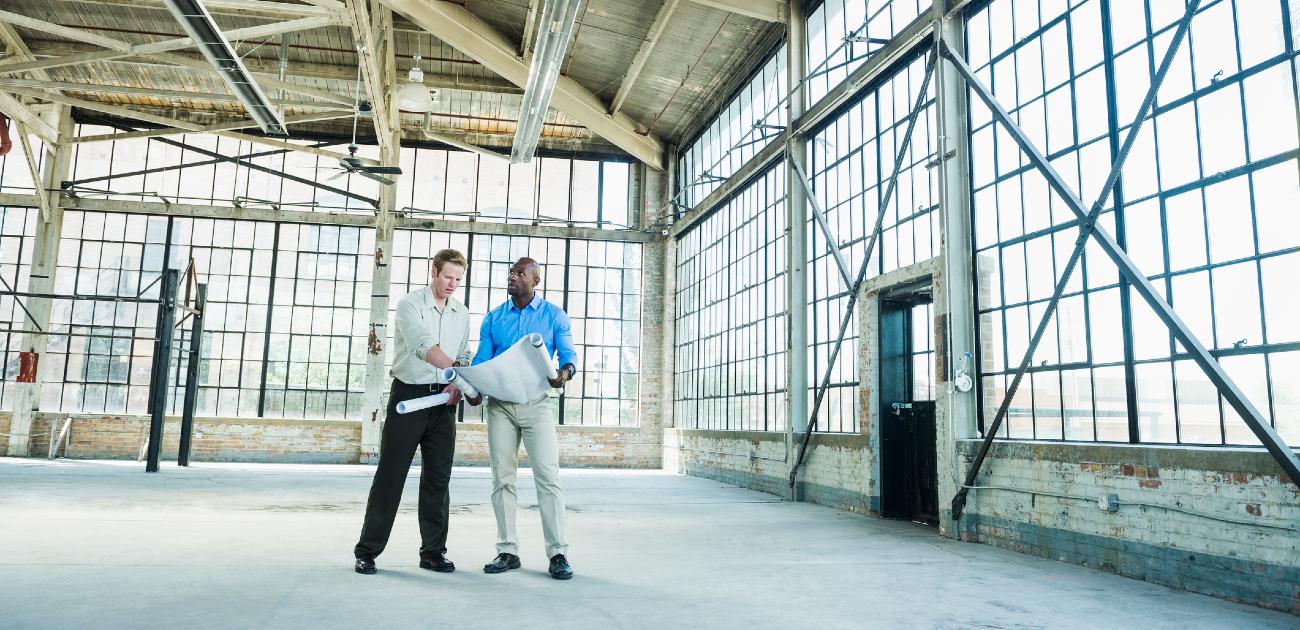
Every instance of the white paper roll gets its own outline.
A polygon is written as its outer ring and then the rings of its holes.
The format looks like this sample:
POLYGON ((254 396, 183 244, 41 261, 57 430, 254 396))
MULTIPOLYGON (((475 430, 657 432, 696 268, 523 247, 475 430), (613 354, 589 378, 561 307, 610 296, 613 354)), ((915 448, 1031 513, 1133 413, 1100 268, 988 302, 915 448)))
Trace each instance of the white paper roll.
POLYGON ((555 379, 558 375, 556 367, 551 362, 550 356, 545 347, 543 337, 538 333, 530 333, 527 337, 528 343, 537 351, 531 356, 549 379, 555 379))
POLYGON ((442 393, 427 396, 399 402, 396 406, 397 413, 404 414, 419 410, 426 409, 435 406, 446 404, 450 399, 450 394, 442 393))
POLYGON ((443 379, 460 389, 464 396, 471 398, 478 398, 481 394, 466 379, 458 374, 455 368, 446 368, 443 372, 443 379))

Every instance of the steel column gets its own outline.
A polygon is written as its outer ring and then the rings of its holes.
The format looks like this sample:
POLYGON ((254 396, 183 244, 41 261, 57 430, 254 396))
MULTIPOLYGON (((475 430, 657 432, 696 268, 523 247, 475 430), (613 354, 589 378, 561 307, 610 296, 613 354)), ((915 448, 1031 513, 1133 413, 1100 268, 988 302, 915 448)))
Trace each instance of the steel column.
MULTIPOLYGON (((786 462, 790 462, 796 434, 804 431, 808 418, 808 296, 807 263, 808 230, 805 211, 806 201, 804 190, 791 182, 798 178, 796 164, 806 160, 806 138, 800 135, 787 133, 785 140, 786 180, 785 184, 786 204, 787 317, 786 408, 786 462)), ((787 120, 795 120, 804 114, 806 99, 802 81, 807 69, 806 54, 806 21, 801 2, 789 2, 787 25, 787 84, 791 89, 786 98, 787 120)), ((792 483, 790 499, 801 500, 792 483)), ((793 480, 796 468, 791 467, 790 474, 793 480)))
MULTIPOLYGON (((936 347, 942 350, 941 366, 944 375, 934 380, 946 386, 937 397, 936 436, 939 450, 938 497, 952 497, 960 483, 951 472, 951 460, 948 455, 956 440, 978 435, 977 421, 979 410, 978 390, 974 386, 963 392, 955 386, 958 374, 975 375, 975 369, 963 357, 972 356, 978 347, 976 328, 974 267, 972 229, 968 107, 966 89, 961 79, 938 62, 935 68, 936 97, 938 190, 941 244, 941 276, 936 282, 935 305, 943 334, 936 338, 936 347)), ((948 0, 934 0, 932 10, 935 23, 933 37, 936 43, 940 35, 957 44, 965 42, 966 23, 963 15, 947 16, 948 0)), ((940 513, 941 531, 953 532, 952 521, 940 513)))
POLYGON ((173 342, 174 317, 179 273, 178 269, 170 268, 165 271, 165 275, 159 300, 159 311, 157 321, 157 337, 154 354, 155 375, 149 391, 151 420, 147 453, 146 472, 157 472, 159 468, 164 425, 166 416, 167 375, 173 342))
MULTIPOLYGON (((1099 246, 1116 264, 1120 273, 1156 313, 1233 408, 1243 419, 1293 482, 1300 485, 1300 461, 1226 373, 1221 366, 1105 229, 1094 224, 1104 197, 1090 210, 1073 193, 1060 175, 1047 161, 955 51, 941 40, 940 53, 951 63, 974 93, 988 106, 993 116, 1007 131, 1033 165, 1044 175, 1049 185, 1080 220, 1080 236, 1075 249, 1077 255, 1090 233, 1099 246)), ((986 429, 986 436, 976 460, 968 473, 966 485, 971 486, 990 447, 1013 390, 1009 389, 993 425, 986 429)), ((1136 135, 1134 125, 1102 192, 1107 196, 1119 174, 1119 168, 1136 135)), ((953 518, 959 518, 969 488, 960 488, 953 501, 953 518)), ((1035 341, 1040 338, 1051 313, 1050 306, 1030 345, 1028 356, 1032 357, 1035 341)), ((1185 31, 1198 3, 1194 0, 1179 27, 1178 39, 1185 31)), ((1166 70, 1178 42, 1176 38, 1161 67, 1162 72, 1166 70)), ((1144 102, 1144 109, 1149 108, 1159 83, 1154 83, 1144 102)), ((1066 274, 1058 284, 1053 299, 1054 304, 1068 279, 1066 274)), ((1023 360, 1016 379, 1017 386, 1026 366, 1023 360)), ((1076 256, 1072 256, 1071 263, 1077 262, 1076 256)), ((1067 274, 1074 267, 1067 265, 1067 274)))
POLYGON ((197 287, 195 304, 197 313, 192 314, 193 322, 191 328, 191 333, 182 416, 180 439, 178 451, 178 465, 188 467, 197 399, 197 392, 201 360, 202 339, 204 332, 204 316, 206 305, 207 283, 199 283, 197 287))
POLYGON ((908 124, 890 177, 856 278, 849 288, 849 298, 827 366, 815 396, 810 418, 801 443, 798 456, 789 475, 789 485, 794 488, 797 473, 805 458, 808 444, 817 422, 817 413, 828 389, 831 375, 849 325, 881 231, 886 213, 907 153, 920 111, 936 65, 935 53, 928 56, 925 74, 909 116, 908 124))

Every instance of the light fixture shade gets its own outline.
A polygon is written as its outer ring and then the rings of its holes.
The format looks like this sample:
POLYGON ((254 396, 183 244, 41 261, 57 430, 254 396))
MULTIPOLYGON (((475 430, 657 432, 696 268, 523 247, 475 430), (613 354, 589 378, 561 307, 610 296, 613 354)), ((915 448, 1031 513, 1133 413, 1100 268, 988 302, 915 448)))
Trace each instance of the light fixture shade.
POLYGON ((429 91, 423 84, 423 71, 417 66, 413 66, 408 75, 408 83, 402 86, 397 93, 397 105, 400 110, 421 113, 431 112, 434 107, 434 101, 429 91))

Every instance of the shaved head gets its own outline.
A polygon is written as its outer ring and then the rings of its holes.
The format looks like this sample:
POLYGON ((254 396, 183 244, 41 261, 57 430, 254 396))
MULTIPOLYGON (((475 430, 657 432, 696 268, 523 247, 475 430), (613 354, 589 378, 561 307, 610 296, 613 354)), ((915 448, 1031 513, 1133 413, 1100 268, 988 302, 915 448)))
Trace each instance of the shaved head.
POLYGON ((532 294, 541 281, 541 268, 537 261, 529 257, 522 257, 516 261, 510 269, 506 292, 517 302, 521 301, 525 304, 532 299, 532 294))

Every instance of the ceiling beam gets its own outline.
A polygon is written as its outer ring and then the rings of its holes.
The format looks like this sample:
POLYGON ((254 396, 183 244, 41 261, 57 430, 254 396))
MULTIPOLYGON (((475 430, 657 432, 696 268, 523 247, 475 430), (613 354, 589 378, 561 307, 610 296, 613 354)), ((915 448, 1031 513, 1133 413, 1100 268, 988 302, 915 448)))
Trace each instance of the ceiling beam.
MULTIPOLYGON (((188 37, 171 39, 135 45, 123 41, 105 37, 77 29, 72 29, 36 20, 34 21, 63 32, 23 24, 19 25, 49 32, 78 41, 104 47, 110 50, 89 52, 51 59, 14 63, 0 63, 0 73, 6 74, 100 61, 108 61, 120 58, 169 52, 194 47, 193 40, 188 37)), ((225 34, 230 41, 261 38, 336 25, 338 21, 333 17, 316 16, 231 30, 225 34)), ((0 21, 7 21, 4 15, 0 15, 0 21)), ((6 11, 0 14, 15 15, 6 11)), ((24 18, 30 22, 32 18, 24 18)))
MULTIPOLYGON (((426 70, 424 84, 430 88, 508 94, 522 94, 522 89, 507 81, 496 77, 474 76, 434 73, 426 70)), ((355 80, 356 66, 349 66, 299 61, 290 61, 289 77, 346 81, 350 83, 355 80)), ((34 56, 39 58, 60 56, 85 52, 98 49, 82 43, 43 39, 31 39, 29 43, 34 56)), ((267 59, 250 56, 243 59, 247 68, 259 77, 259 82, 270 85, 262 76, 274 78, 279 76, 279 59, 267 59)), ((129 57, 110 60, 106 63, 162 67, 179 65, 170 61, 161 61, 154 56, 144 57, 129 57)), ((167 54, 173 61, 175 56, 189 57, 193 61, 203 60, 197 53, 177 52, 167 54)), ((335 95, 350 103, 351 96, 335 95)))
MULTIPOLYGON (((324 16, 330 14, 330 9, 320 6, 260 0, 204 0, 204 4, 213 14, 264 16, 282 18, 324 16)), ((66 2, 104 6, 117 6, 135 8, 150 8, 165 9, 162 0, 62 0, 66 2)))
MULTIPOLYGON (((444 42, 456 48, 516 85, 525 86, 530 66, 516 56, 517 46, 484 21, 457 4, 440 0, 380 0, 385 5, 400 13, 444 42)), ((557 81, 551 103, 553 107, 569 116, 638 159, 657 169, 664 169, 664 147, 655 137, 639 133, 632 119, 623 114, 609 114, 604 103, 589 90, 569 77, 561 76, 557 81)))
POLYGON ((648 32, 622 81, 620 86, 609 108, 611 115, 617 113, 628 96, 640 73, 657 43, 680 0, 664 0, 648 32))
MULTIPOLYGON (((28 88, 9 88, 14 92, 35 98, 40 98, 65 105, 108 114, 122 118, 177 128, 189 133, 203 133, 209 131, 206 126, 124 107, 69 97, 57 93, 28 88)), ((347 158, 347 154, 256 136, 230 131, 212 131, 216 135, 314 154, 334 158, 347 158)))
POLYGON ((0 93, 0 112, 22 125, 46 143, 52 145, 58 142, 58 132, 55 128, 29 107, 9 94, 0 93))
POLYGON ((3 10, 0 10, 0 21, 10 24, 44 32, 66 38, 81 41, 119 52, 125 52, 130 50, 132 44, 120 40, 100 35, 80 29, 65 26, 3 10))
MULTIPOLYGON (((6 94, 0 94, 0 111, 8 112, 11 118, 17 121, 48 144, 53 145, 58 139, 57 129, 18 100, 6 94)), ((12 25, 0 21, 0 41, 3 41, 9 54, 19 60, 30 60, 34 58, 31 51, 12 25)), ((31 73, 37 81, 48 80, 49 76, 44 71, 36 70, 31 73)))
POLYGON ((358 52, 364 89, 373 109, 372 119, 381 151, 392 136, 393 123, 397 118, 396 107, 388 92, 391 85, 388 69, 392 58, 391 12, 382 7, 372 15, 368 0, 348 0, 353 34, 359 45, 365 49, 358 52), (377 19, 385 27, 382 32, 376 33, 377 19))
MULTIPOLYGON (((166 90, 154 88, 31 79, 22 79, 7 77, 0 77, 0 88, 9 87, 24 87, 55 90, 68 90, 101 94, 123 94, 145 96, 163 99, 189 99, 214 102, 239 102, 234 95, 176 90, 166 90)), ((340 104, 326 103, 316 100, 296 100, 278 99, 271 101, 286 107, 345 110, 351 113, 351 108, 340 104)))
POLYGON ((691 0, 699 4, 769 22, 781 23, 785 22, 784 4, 790 0, 691 0))
MULTIPOLYGON (((260 83, 271 88, 278 88, 301 95, 317 98, 330 102, 350 107, 354 105, 353 98, 349 95, 338 94, 272 78, 262 78, 260 83)), ((207 61, 195 56, 187 56, 174 53, 158 53, 148 57, 164 62, 213 74, 218 73, 207 61)))
MULTIPOLYGON (((195 133, 195 131, 173 126, 160 128, 126 132, 81 136, 73 137, 66 141, 74 143, 82 143, 102 141, 125 140, 136 138, 160 137, 188 133, 195 133)), ((199 132, 214 133, 251 128, 257 125, 253 121, 245 119, 241 120, 202 126, 199 132)), ((352 116, 350 111, 344 114, 334 113, 320 113, 286 117, 285 121, 287 125, 322 121, 352 116)), ((264 142, 260 138, 257 142, 264 142)))
POLYGON ((423 134, 426 139, 442 143, 457 148, 493 158, 509 161, 510 156, 477 145, 466 143, 444 134, 432 130, 424 129, 423 134))
POLYGON ((519 48, 518 56, 522 59, 529 59, 532 42, 538 12, 540 8, 541 0, 530 0, 528 11, 519 48))

